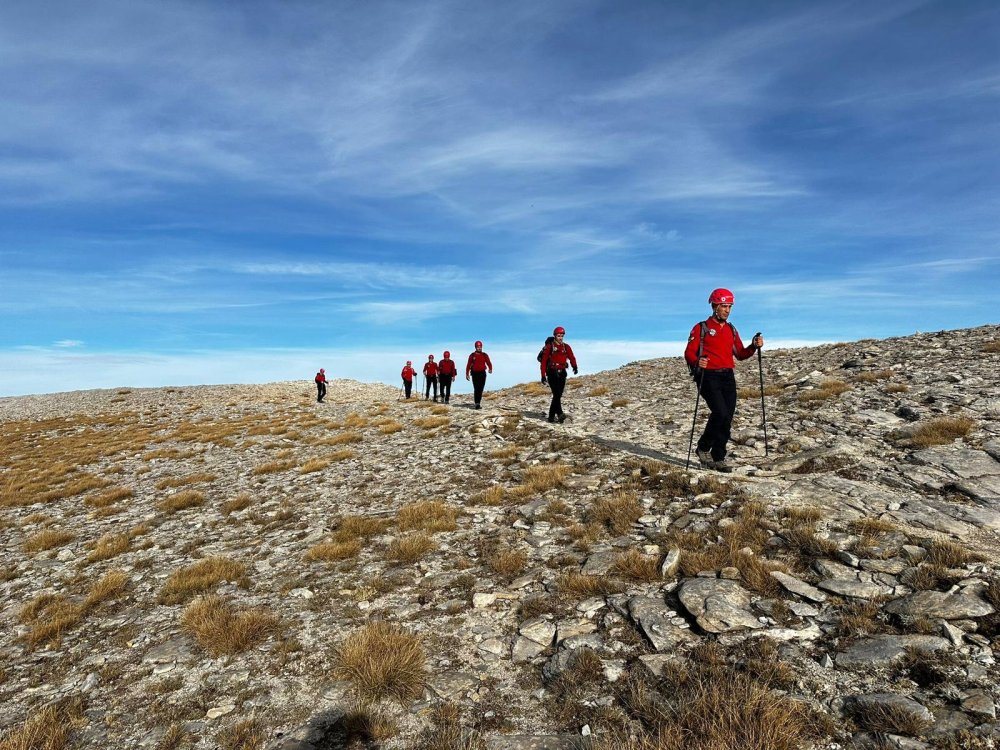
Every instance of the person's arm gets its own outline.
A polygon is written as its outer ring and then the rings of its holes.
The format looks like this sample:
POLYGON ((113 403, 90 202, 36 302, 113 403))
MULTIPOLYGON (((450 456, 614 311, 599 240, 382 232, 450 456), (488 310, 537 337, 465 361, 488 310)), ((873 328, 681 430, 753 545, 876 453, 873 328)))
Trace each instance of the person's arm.
POLYGON ((733 328, 734 344, 734 352, 738 360, 745 360, 751 358, 756 352, 759 347, 757 343, 758 338, 762 347, 763 343, 763 337, 758 334, 752 341, 750 346, 744 346, 740 336, 737 331, 733 328))
POLYGON ((489 373, 492 374, 493 372, 493 368, 492 363, 489 357, 489 355, 484 352, 483 355, 485 357, 485 361, 487 365, 489 373))

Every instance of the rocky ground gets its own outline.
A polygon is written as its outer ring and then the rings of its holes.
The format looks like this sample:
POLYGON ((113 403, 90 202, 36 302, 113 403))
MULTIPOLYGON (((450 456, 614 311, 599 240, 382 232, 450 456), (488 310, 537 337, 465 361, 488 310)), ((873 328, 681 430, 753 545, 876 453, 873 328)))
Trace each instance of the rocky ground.
POLYGON ((990 748, 1000 743, 995 710, 1000 694, 994 651, 1000 644, 1000 352, 996 326, 764 353, 767 456, 755 360, 740 364, 741 397, 734 433, 735 474, 685 469, 695 390, 679 358, 635 362, 618 370, 569 379, 565 425, 547 424, 548 389, 532 383, 488 394, 480 412, 459 392, 448 405, 401 400, 392 387, 337 380, 319 405, 311 383, 96 391, 0 399, 0 622, 0 749, 27 748, 64 730, 66 748, 538 748, 811 747, 990 748), (351 647, 360 644, 372 663, 407 671, 379 679, 351 668, 351 647), (409 637, 419 648, 410 663, 393 662, 409 637), (380 642, 372 623, 388 623, 395 641, 380 642))

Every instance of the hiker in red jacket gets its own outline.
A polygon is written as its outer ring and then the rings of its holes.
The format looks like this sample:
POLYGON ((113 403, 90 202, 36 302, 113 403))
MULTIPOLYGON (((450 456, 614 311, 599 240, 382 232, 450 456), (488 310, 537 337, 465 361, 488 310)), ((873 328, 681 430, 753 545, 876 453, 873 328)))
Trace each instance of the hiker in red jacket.
POLYGON ((451 384, 457 375, 457 369, 454 361, 450 359, 450 351, 444 351, 442 360, 438 364, 438 380, 440 389, 441 399, 442 403, 450 403, 451 384))
POLYGON ((423 373, 425 377, 425 400, 429 397, 433 385, 434 401, 437 402, 438 398, 438 367, 434 360, 434 355, 428 355, 428 361, 423 368, 423 373))
POLYGON ((321 368, 314 378, 317 388, 317 402, 322 403, 327 391, 326 384, 325 370, 321 368))
POLYGON ((574 374, 578 373, 577 363, 571 347, 564 342, 565 329, 559 326, 554 329, 552 340, 543 347, 541 354, 541 383, 548 384, 552 392, 552 398, 549 409, 548 422, 552 423, 557 422, 562 423, 567 419, 562 410, 561 399, 567 380, 567 368, 571 366, 574 374))
POLYGON ((412 366, 412 361, 407 361, 401 372, 401 375, 405 391, 405 398, 408 399, 411 397, 411 392, 413 380, 416 372, 412 366))
POLYGON ((482 351, 483 345, 482 341, 475 341, 475 350, 469 356, 466 368, 466 379, 470 380, 470 373, 474 388, 474 401, 476 409, 481 409, 481 401, 486 379, 487 371, 492 375, 493 369, 489 355, 482 351))
POLYGON ((764 344, 763 336, 757 333, 750 346, 745 346, 736 330, 728 320, 735 298, 731 291, 720 288, 713 291, 708 299, 713 311, 708 319, 695 325, 690 334, 684 357, 711 413, 703 433, 697 443, 696 455, 703 466, 725 472, 733 471, 733 465, 726 461, 727 448, 737 401, 737 391, 734 373, 734 358, 742 361, 752 357, 764 344))

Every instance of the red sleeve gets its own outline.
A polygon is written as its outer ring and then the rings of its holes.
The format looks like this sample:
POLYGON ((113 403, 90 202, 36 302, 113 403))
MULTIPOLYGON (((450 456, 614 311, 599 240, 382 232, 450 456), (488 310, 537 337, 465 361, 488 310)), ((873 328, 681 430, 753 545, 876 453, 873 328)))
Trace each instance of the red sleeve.
POLYGON ((471 371, 473 360, 475 353, 469 355, 466 367, 465 374, 467 378, 471 371))
POLYGON ((576 360, 571 345, 565 345, 567 352, 567 356, 573 368, 574 369, 578 369, 576 360))
POLYGON ((546 345, 543 349, 543 355, 541 361, 541 373, 542 377, 547 377, 547 369, 551 347, 552 346, 546 345))
POLYGON ((740 336, 734 327, 733 331, 734 337, 733 341, 734 347, 734 353, 737 359, 742 360, 748 359, 754 355, 757 347, 752 344, 749 346, 744 346, 740 336))
POLYGON ((491 372, 493 368, 492 363, 489 357, 489 355, 484 352, 483 355, 485 359, 487 366, 491 372))
POLYGON ((685 359, 691 366, 696 366, 698 359, 698 350, 700 342, 700 330, 701 324, 700 322, 692 328, 684 354, 685 359))

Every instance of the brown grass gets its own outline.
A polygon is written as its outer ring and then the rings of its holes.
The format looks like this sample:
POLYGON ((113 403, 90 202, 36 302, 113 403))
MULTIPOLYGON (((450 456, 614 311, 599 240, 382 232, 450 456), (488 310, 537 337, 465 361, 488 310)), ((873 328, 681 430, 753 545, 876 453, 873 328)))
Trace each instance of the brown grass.
POLYGON ((389 546, 386 555, 389 560, 396 564, 411 564, 420 560, 428 553, 437 549, 437 545, 430 536, 423 532, 419 532, 395 538, 389 546))
POLYGON ((522 483, 508 491, 511 496, 517 498, 523 498, 533 496, 561 486, 571 470, 570 466, 558 463, 528 467, 523 473, 522 483))
POLYGON ((499 576, 509 579, 521 573, 525 569, 528 558, 525 551, 503 547, 487 557, 486 562, 489 569, 499 576))
POLYGON ((587 396, 594 397, 598 397, 606 395, 609 393, 609 389, 605 386, 597 386, 590 390, 587 394, 587 396))
POLYGON ((952 443, 956 439, 964 437, 976 427, 976 421, 963 417, 941 417, 929 421, 919 426, 910 439, 915 447, 927 447, 952 443))
POLYGON ((960 544, 946 540, 935 539, 929 547, 926 562, 933 566, 940 566, 946 568, 956 568, 972 563, 982 562, 986 559, 982 554, 970 551, 960 544))
POLYGON ((330 436, 322 441, 325 445, 344 445, 362 442, 364 439, 361 433, 354 431, 347 431, 334 436, 330 436))
POLYGON ((159 595, 158 601, 163 604, 178 604, 195 595, 211 589, 223 581, 239 582, 246 577, 247 569, 245 564, 220 556, 213 556, 202 559, 193 564, 177 570, 169 576, 159 595))
POLYGON ((131 543, 131 536, 128 534, 104 534, 96 543, 86 559, 86 563, 91 563, 110 559, 129 550, 131 543))
POLYGON ((611 408, 620 408, 625 406, 628 404, 628 400, 624 398, 619 398, 611 401, 611 408))
POLYGON ((297 462, 294 460, 276 460, 257 466, 250 472, 254 475, 262 475, 280 472, 289 470, 295 467, 297 462))
POLYGON ((881 610, 881 601, 875 599, 864 601, 848 601, 841 610, 838 626, 838 634, 844 637, 857 637, 870 634, 883 632, 887 629, 885 623, 879 620, 878 616, 881 610))
POLYGON ((198 490, 183 490, 165 498, 156 505, 161 510, 168 513, 174 513, 186 509, 194 507, 199 507, 205 503, 206 497, 204 493, 198 490))
POLYGON ((859 382, 870 383, 892 378, 895 373, 890 369, 884 369, 876 371, 865 371, 857 373, 854 377, 854 380, 859 382))
POLYGON ((850 715, 861 728, 874 732, 882 732, 899 735, 912 736, 922 735, 929 727, 931 723, 913 711, 908 710, 904 707, 891 704, 864 703, 855 705, 850 715))
POLYGON ((23 542, 22 547, 25 553, 32 554, 65 545, 74 539, 74 534, 64 530, 45 529, 30 536, 23 542))
POLYGON ((898 383, 889 383, 885 388, 885 392, 888 394, 902 393, 910 391, 910 386, 906 384, 898 383))
POLYGON ((1000 340, 995 340, 987 343, 982 347, 981 351, 985 353, 1000 353, 1000 340))
POLYGON ((278 618, 263 610, 238 611, 220 597, 212 595, 198 598, 187 607, 181 619, 182 628, 193 636, 204 650, 213 656, 230 655, 240 653, 259 644, 278 631, 280 627, 278 618))
POLYGON ((354 558, 360 554, 363 544, 357 540, 339 542, 335 541, 325 542, 315 545, 308 550, 304 558, 307 562, 320 561, 336 561, 354 558))
POLYGON ((590 575, 574 572, 559 575, 556 580, 556 586, 560 595, 578 598, 601 596, 619 593, 625 589, 619 582, 604 576, 590 575))
POLYGON ((131 488, 121 487, 114 487, 94 496, 89 496, 85 499, 85 503, 90 506, 96 508, 102 508, 110 506, 119 501, 130 498, 134 496, 134 492, 131 488))
POLYGON ((349 541, 359 538, 367 539, 384 533, 390 524, 386 519, 362 516, 346 516, 337 525, 333 537, 335 541, 349 541))
POLYGON ((250 495, 246 493, 240 493, 240 494, 224 502, 221 509, 224 515, 228 515, 245 509, 252 505, 253 501, 250 495))
POLYGON ((802 392, 798 397, 799 401, 806 402, 825 400, 839 395, 850 390, 850 386, 842 380, 823 380, 816 388, 802 392))
MULTIPOLYGON (((755 387, 746 386, 737 389, 737 397, 740 399, 759 399, 761 394, 759 386, 755 387)), ((776 396, 780 395, 784 392, 784 388, 775 384, 770 385, 766 385, 764 391, 764 396, 776 396)))
POLYGON ((643 508, 635 494, 621 490, 616 492, 611 497, 598 500, 588 514, 588 520, 602 524, 614 534, 623 535, 631 531, 633 525, 643 513, 643 508))
POLYGON ((389 698, 405 703, 420 699, 426 680, 426 658, 419 638, 396 625, 383 622, 374 622, 350 634, 335 652, 334 678, 350 680, 354 691, 362 703, 369 704, 389 698))
POLYGON ((511 444, 494 450, 490 452, 490 457, 498 459, 510 459, 517 456, 523 448, 515 444, 511 444))
POLYGON ((456 530, 457 526, 457 509, 448 506, 442 502, 433 500, 420 502, 402 507, 398 514, 397 523, 400 530, 404 531, 418 529, 431 533, 456 530))
POLYGON ((429 416, 431 417, 426 417, 414 419, 412 423, 416 426, 429 430, 445 426, 450 424, 450 418, 439 416, 429 416))
POLYGON ((398 433, 404 429, 402 424, 397 421, 393 420, 384 423, 379 426, 379 430, 385 435, 398 433))
POLYGON ((125 591, 129 582, 129 577, 122 570, 112 570, 105 574, 97 583, 93 585, 84 603, 86 609, 95 606, 99 603, 118 597, 125 591))
POLYGON ((492 506, 498 506, 504 504, 506 493, 504 487, 498 485, 494 485, 470 500, 474 504, 492 506))
POLYGON ((27 604, 19 611, 18 618, 21 623, 29 625, 29 632, 23 637, 30 650, 41 644, 57 641, 65 632, 79 623, 85 614, 85 608, 68 600, 64 595, 42 594, 27 604))
POLYGON ((258 750, 262 748, 269 735, 267 728, 262 721, 254 719, 238 721, 220 731, 216 737, 218 744, 219 750, 258 750))
POLYGON ((344 426, 355 429, 359 429, 365 427, 369 424, 369 420, 367 417, 354 413, 350 413, 344 420, 344 426))
POLYGON ((531 382, 520 385, 520 389, 523 394, 529 396, 536 396, 547 395, 551 393, 549 387, 538 381, 531 381, 531 382))
POLYGON ((56 705, 48 705, 36 711, 21 724, 10 728, 0 736, 0 750, 63 750, 68 747, 72 719, 56 705))
POLYGON ((629 580, 650 582, 661 580, 662 576, 659 571, 659 561, 657 557, 643 554, 635 549, 630 549, 616 556, 612 569, 615 574, 629 580))
POLYGON ((328 467, 333 461, 329 458, 314 458, 309 460, 299 468, 299 473, 312 473, 320 471, 328 467))

